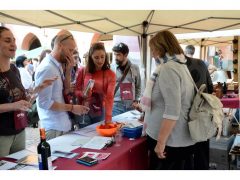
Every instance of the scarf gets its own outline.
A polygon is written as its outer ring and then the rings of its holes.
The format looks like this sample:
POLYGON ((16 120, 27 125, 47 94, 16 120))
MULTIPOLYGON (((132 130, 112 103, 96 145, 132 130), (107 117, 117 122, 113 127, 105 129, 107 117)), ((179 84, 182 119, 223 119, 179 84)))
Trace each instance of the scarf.
POLYGON ((181 63, 186 63, 186 60, 184 55, 183 54, 179 54, 171 56, 167 53, 166 54, 163 58, 156 59, 156 68, 153 73, 149 80, 147 82, 146 87, 144 91, 143 96, 141 99, 141 105, 142 109, 146 112, 150 112, 151 111, 152 97, 151 99, 152 93, 152 91, 157 78, 158 77, 160 73, 160 69, 161 69, 164 63, 166 63, 171 60, 180 62, 181 63))

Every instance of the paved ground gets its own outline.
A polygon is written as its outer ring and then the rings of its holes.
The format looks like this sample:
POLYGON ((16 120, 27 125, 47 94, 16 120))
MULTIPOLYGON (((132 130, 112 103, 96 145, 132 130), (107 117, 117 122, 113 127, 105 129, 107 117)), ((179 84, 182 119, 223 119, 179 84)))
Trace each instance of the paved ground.
POLYGON ((34 146, 36 147, 40 141, 39 129, 37 128, 27 127, 26 130, 26 148, 30 148, 30 147, 34 146))

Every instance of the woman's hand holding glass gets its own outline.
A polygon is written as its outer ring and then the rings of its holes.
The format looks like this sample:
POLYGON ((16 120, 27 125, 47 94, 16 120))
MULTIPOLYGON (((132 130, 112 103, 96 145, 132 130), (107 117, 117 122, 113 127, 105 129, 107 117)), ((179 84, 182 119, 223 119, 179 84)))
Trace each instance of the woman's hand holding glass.
POLYGON ((25 100, 19 100, 21 101, 17 101, 13 103, 12 102, 14 110, 18 110, 27 111, 31 108, 32 104, 29 102, 25 100))
POLYGON ((73 113, 77 115, 83 115, 83 116, 88 113, 89 109, 90 108, 82 105, 73 105, 72 112, 73 113))
POLYGON ((84 107, 88 108, 88 109, 87 113, 82 114, 82 121, 78 122, 81 124, 86 124, 85 119, 85 114, 88 114, 89 110, 90 110, 89 105, 89 98, 84 96, 83 97, 83 103, 82 103, 84 107))

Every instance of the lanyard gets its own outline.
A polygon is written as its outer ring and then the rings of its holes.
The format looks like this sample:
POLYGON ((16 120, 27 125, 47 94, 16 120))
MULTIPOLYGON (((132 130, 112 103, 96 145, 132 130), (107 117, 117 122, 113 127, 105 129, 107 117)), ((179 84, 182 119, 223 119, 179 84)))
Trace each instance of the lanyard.
POLYGON ((60 65, 55 64, 57 63, 53 61, 51 57, 50 60, 50 62, 59 70, 61 77, 63 83, 65 79, 65 77, 63 71, 61 67, 58 66, 60 65))

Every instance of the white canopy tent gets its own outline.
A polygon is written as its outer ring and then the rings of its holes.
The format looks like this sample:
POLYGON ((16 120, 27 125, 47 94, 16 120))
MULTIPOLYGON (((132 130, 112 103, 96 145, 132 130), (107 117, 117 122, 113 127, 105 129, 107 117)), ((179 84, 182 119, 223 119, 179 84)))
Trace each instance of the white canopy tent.
POLYGON ((171 30, 171 31, 176 34, 198 32, 208 32, 233 29, 240 29, 240 11, 198 10, 151 10, 153 11, 145 10, 61 10, 57 11, 49 10, 4 10, 0 12, 0 22, 5 23, 23 25, 29 25, 41 28, 52 28, 67 29, 76 31, 89 32, 104 34, 131 35, 140 35, 144 34, 151 35, 158 31, 165 29, 171 30))
POLYGON ((230 10, 154 10, 80 10, 6 10, 2 10, 0 13, 0 22, 3 23, 34 26, 40 28, 55 28, 86 32, 92 32, 104 35, 110 34, 119 35, 132 35, 139 36, 142 55, 142 63, 144 67, 147 67, 147 56, 151 57, 149 51, 147 48, 147 41, 149 36, 152 35, 161 30, 170 30, 175 34, 201 32, 210 32, 222 30, 240 29, 240 11, 230 10))

